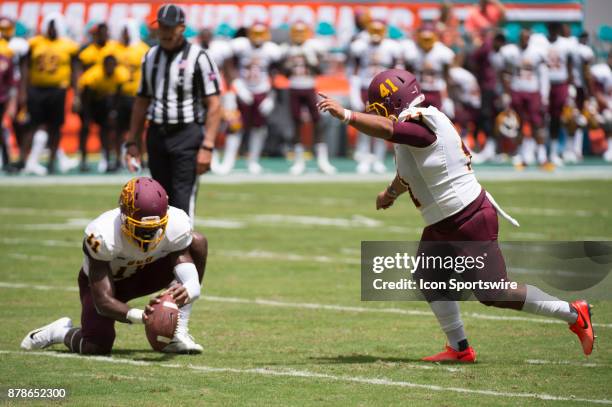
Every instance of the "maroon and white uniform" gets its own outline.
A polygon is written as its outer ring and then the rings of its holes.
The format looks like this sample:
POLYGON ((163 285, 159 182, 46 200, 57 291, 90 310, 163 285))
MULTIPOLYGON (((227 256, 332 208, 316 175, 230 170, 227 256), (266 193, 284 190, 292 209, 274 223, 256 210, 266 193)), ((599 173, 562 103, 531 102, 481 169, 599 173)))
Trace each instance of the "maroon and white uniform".
POLYGON ((265 42, 260 47, 254 47, 248 38, 244 37, 240 37, 232 40, 231 45, 232 54, 236 60, 240 85, 238 88, 234 86, 238 99, 238 106, 242 116, 243 124, 246 129, 253 127, 261 127, 265 125, 265 116, 261 111, 260 106, 266 99, 271 88, 270 69, 271 65, 278 62, 281 57, 281 51, 279 46, 269 41, 265 42))
POLYGON ((308 110, 313 122, 317 122, 319 118, 319 114, 316 105, 317 98, 315 88, 315 78, 321 62, 319 56, 320 45, 314 39, 310 39, 301 44, 285 44, 282 48, 282 56, 289 80, 290 111, 295 122, 301 122, 301 108, 305 106, 308 110))
POLYGON ((542 104, 548 104, 550 84, 548 76, 548 70, 545 51, 540 47, 533 44, 523 49, 514 44, 508 44, 501 48, 500 52, 503 58, 503 62, 506 70, 511 74, 510 85, 512 104, 512 108, 518 113, 520 117, 524 118, 537 128, 543 126, 542 104))
MULTIPOLYGON (((612 70, 607 63, 602 63, 591 66, 590 71, 597 92, 604 96, 598 100, 598 111, 601 117, 600 120, 606 133, 612 132, 612 70)), ((609 146, 609 150, 612 151, 612 146, 609 146)))
POLYGON ((102 261, 109 262, 114 284, 114 298, 125 303, 132 299, 155 293, 167 287, 176 277, 174 273, 175 262, 169 254, 188 248, 192 241, 192 230, 189 216, 182 210, 168 206, 168 221, 164 237, 156 246, 145 252, 122 231, 121 212, 119 208, 107 211, 91 222, 85 229, 84 249, 86 253, 78 280, 80 297, 82 306, 81 329, 83 340, 94 343, 105 348, 111 349, 115 337, 114 320, 99 314, 96 310, 88 280, 90 257, 102 261))
POLYGON ((474 123, 477 119, 481 103, 481 94, 479 85, 477 79, 472 73, 465 69, 460 67, 453 67, 449 69, 449 74, 452 84, 452 92, 450 92, 455 105, 455 114, 454 119, 464 130, 469 123, 474 123))
POLYGON ((583 66, 592 64, 595 60, 595 55, 593 49, 589 46, 579 42, 576 37, 570 37, 570 41, 572 45, 573 76, 574 84, 576 88, 576 107, 582 111, 585 100, 585 89, 587 86, 586 79, 584 76, 583 66))
POLYGON ((394 67, 400 57, 400 49, 396 41, 384 38, 380 43, 371 42, 368 36, 353 41, 350 46, 350 53, 351 57, 355 62, 356 75, 351 82, 351 104, 355 110, 363 110, 363 107, 367 101, 367 89, 374 76, 381 72, 394 67), (358 102, 361 98, 361 103, 358 102))
POLYGON ((407 65, 413 69, 420 83, 422 92, 425 96, 425 104, 434 106, 440 109, 442 106, 442 94, 446 91, 447 87, 445 76, 445 71, 446 67, 450 66, 455 56, 453 51, 440 42, 436 42, 430 50, 426 51, 419 47, 404 47, 404 60, 407 65))
MULTIPOLYGON (((413 108, 403 111, 394 125, 394 133, 392 139, 394 143, 397 172, 408 191, 415 205, 420 211, 426 224, 421 237, 418 253, 427 256, 448 255, 487 256, 487 266, 484 270, 472 269, 461 275, 465 281, 499 281, 507 278, 505 263, 497 242, 498 234, 498 211, 509 218, 484 190, 475 177, 469 153, 449 118, 432 105, 426 108, 413 108), (473 244, 463 244, 457 248, 449 245, 434 242, 473 242, 473 244)), ((448 281, 450 271, 443 269, 419 268, 414 275, 416 281, 448 281)), ((428 302, 439 299, 439 292, 432 290, 422 290, 428 302)), ((479 300, 490 300, 496 293, 491 291, 481 292, 474 290, 479 300)))
POLYGON ((549 106, 549 113, 552 118, 560 119, 563 107, 567 104, 569 82, 568 63, 572 56, 572 50, 573 46, 572 42, 569 38, 558 36, 556 40, 549 43, 547 56, 548 68, 550 83, 549 106))

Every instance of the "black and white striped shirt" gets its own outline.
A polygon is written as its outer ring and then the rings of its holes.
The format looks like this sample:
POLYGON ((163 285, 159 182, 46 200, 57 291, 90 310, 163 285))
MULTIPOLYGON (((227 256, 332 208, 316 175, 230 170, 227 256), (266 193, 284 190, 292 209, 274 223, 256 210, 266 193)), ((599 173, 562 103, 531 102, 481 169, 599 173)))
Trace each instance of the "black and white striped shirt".
POLYGON ((202 98, 219 94, 220 90, 220 78, 218 67, 200 46, 185 42, 182 48, 171 53, 164 50, 159 46, 152 47, 143 58, 142 67, 142 75, 138 93, 138 96, 150 98, 151 102, 148 109, 147 118, 157 124, 171 124, 204 123, 205 113, 202 98))

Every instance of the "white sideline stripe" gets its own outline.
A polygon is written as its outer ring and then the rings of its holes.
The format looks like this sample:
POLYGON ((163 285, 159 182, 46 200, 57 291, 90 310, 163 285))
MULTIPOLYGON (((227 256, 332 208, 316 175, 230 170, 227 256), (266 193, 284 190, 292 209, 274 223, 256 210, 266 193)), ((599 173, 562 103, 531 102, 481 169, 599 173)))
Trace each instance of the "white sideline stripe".
POLYGON ((558 361, 550 360, 528 359, 524 361, 528 364, 537 365, 567 365, 585 367, 606 367, 610 365, 597 363, 585 362, 581 362, 562 360, 556 360, 558 361))
POLYGON ((538 393, 516 393, 482 389, 474 389, 423 384, 404 381, 397 381, 385 378, 371 378, 356 376, 333 375, 324 373, 319 373, 305 370, 258 368, 241 368, 213 367, 200 365, 169 363, 158 363, 102 356, 86 356, 70 353, 38 352, 29 352, 0 350, 0 354, 24 356, 35 356, 66 359, 74 359, 145 367, 154 367, 178 369, 183 371, 187 369, 203 373, 227 373, 244 374, 279 377, 293 377, 307 379, 319 379, 332 381, 407 388, 414 388, 432 391, 468 394, 507 398, 524 398, 555 401, 567 401, 600 404, 612 404, 612 400, 602 399, 589 399, 538 393))
MULTIPOLYGON (((401 309, 397 308, 370 308, 354 306, 347 306, 331 304, 305 303, 282 302, 274 300, 211 296, 201 296, 203 300, 214 302, 258 305, 315 310, 323 310, 344 312, 367 313, 394 314, 418 316, 432 316, 432 312, 426 311, 401 309)), ((462 316, 477 319, 499 321, 518 321, 551 324, 566 324, 566 322, 550 319, 522 317, 518 316, 506 316, 490 315, 470 312, 472 313, 463 313, 462 316)), ((0 288, 31 289, 49 291, 47 290, 67 291, 74 292, 78 291, 78 287, 64 287, 5 282, 0 282, 0 288)), ((612 328, 612 323, 593 323, 592 326, 600 328, 612 328)))
MULTIPOLYGON (((299 176, 295 176, 285 173, 266 173, 258 175, 254 175, 243 173, 234 173, 222 176, 211 174, 199 177, 199 182, 205 184, 261 184, 278 183, 295 184, 318 183, 356 183, 373 182, 388 183, 395 173, 389 172, 383 174, 372 174, 340 173, 333 175, 328 175, 316 173, 309 173, 299 176)), ((568 169, 558 169, 553 172, 547 172, 536 170, 516 171, 509 167, 491 168, 476 166, 478 181, 512 182, 523 181, 552 181, 561 182, 575 180, 608 180, 612 179, 611 165, 602 164, 568 169)), ((123 185, 132 178, 132 174, 120 174, 116 175, 85 175, 73 176, 57 175, 40 177, 36 176, 0 176, 0 186, 17 186, 15 187, 74 185, 114 185, 119 186, 123 185)), ((149 175, 147 171, 141 175, 149 175)))
POLYGON ((237 251, 227 250, 221 250, 216 253, 225 257, 238 257, 236 258, 244 257, 256 259, 270 259, 288 261, 300 261, 324 263, 343 264, 359 264, 361 263, 359 259, 344 258, 335 258, 323 255, 307 256, 289 253, 281 253, 258 250, 253 250, 244 252, 236 250, 237 251))

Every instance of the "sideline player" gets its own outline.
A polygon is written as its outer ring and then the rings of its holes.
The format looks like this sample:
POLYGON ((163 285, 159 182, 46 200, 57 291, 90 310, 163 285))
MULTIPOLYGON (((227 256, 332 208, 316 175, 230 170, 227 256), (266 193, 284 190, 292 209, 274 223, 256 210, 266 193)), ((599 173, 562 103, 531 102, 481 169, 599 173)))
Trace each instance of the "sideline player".
POLYGON ((119 66, 116 58, 112 53, 104 57, 101 64, 96 64, 83 73, 79 80, 80 98, 83 102, 83 109, 92 110, 83 112, 93 120, 100 128, 100 139, 102 147, 103 159, 106 164, 105 172, 114 172, 121 168, 121 144, 118 133, 118 119, 121 108, 119 102, 122 89, 128 82, 130 74, 124 66, 119 66), (115 153, 114 162, 111 164, 111 152, 114 148, 115 153))
POLYGON ((532 139, 521 138, 519 142, 522 157, 514 156, 513 163, 518 169, 522 169, 524 164, 532 165, 536 159, 535 152, 538 164, 545 170, 550 170, 555 167, 547 160, 546 144, 546 132, 544 124, 543 112, 548 110, 550 87, 549 76, 546 58, 546 50, 536 41, 531 41, 531 31, 525 27, 520 31, 519 44, 508 44, 499 49, 502 57, 505 73, 501 78, 505 93, 510 95, 512 108, 517 112, 522 121, 521 128, 525 121, 530 124, 532 139), (536 148, 532 147, 537 144, 536 148))
MULTIPOLYGON (((370 20, 367 24, 367 30, 350 44, 349 57, 353 71, 350 80, 350 100, 352 108, 359 111, 364 111, 367 98, 367 87, 375 75, 387 69, 393 68, 400 61, 400 48, 395 40, 386 38, 387 30, 386 24, 380 20, 370 20)), ((358 163, 357 172, 361 174, 369 173, 371 169, 377 173, 386 173, 386 167, 384 163, 387 147, 385 141, 379 139, 373 140, 373 146, 371 146, 372 141, 367 135, 359 134, 354 156, 358 163)))
MULTIPOLYGON (((425 98, 414 75, 404 70, 388 70, 376 76, 369 87, 367 111, 376 114, 363 114, 344 109, 339 103, 322 95, 324 99, 318 103, 319 110, 328 112, 338 119, 373 137, 380 138, 394 143, 397 171, 395 179, 376 199, 376 209, 388 209, 402 193, 408 191, 415 205, 421 211, 425 224, 418 253, 431 253, 432 247, 452 250, 449 241, 472 242, 486 248, 489 267, 479 272, 475 270, 464 273, 464 279, 491 281, 508 280, 503 257, 497 243, 498 233, 498 213, 515 225, 519 224, 504 212, 478 182, 471 166, 470 154, 448 117, 433 106, 418 108, 425 98)), ((485 305, 519 310, 566 321, 578 336, 586 356, 592 352, 594 338, 589 304, 583 300, 568 303, 551 296, 534 286, 519 284, 517 289, 502 289, 487 293, 474 290, 476 297, 485 305)), ((474 362, 477 354, 468 343, 456 301, 439 300, 430 289, 423 292, 448 339, 446 350, 423 360, 433 362, 474 362)), ((450 276, 442 270, 429 270, 417 269, 414 279, 428 282, 444 280, 450 276)))
POLYGON ((120 66, 126 68, 129 74, 128 79, 122 86, 118 102, 117 131, 118 131, 117 142, 123 142, 126 134, 129 130, 132 110, 141 79, 141 66, 143 58, 149 49, 149 46, 141 40, 138 21, 130 18, 125 20, 121 23, 118 44, 114 53, 120 66))
MULTIPOLYGON (((90 30, 92 41, 84 46, 79 52, 78 57, 81 71, 85 71, 97 64, 101 64, 104 57, 115 52, 118 46, 117 42, 109 38, 109 28, 106 23, 102 22, 94 25, 90 30)), ((81 121, 81 126, 79 134, 79 146, 81 158, 80 167, 80 172, 85 172, 89 171, 87 163, 87 142, 90 131, 90 124, 92 119, 92 115, 97 109, 97 105, 88 105, 86 100, 81 101, 80 97, 75 97, 73 101, 73 110, 78 113, 81 121)), ((105 172, 109 168, 109 164, 104 155, 98 164, 98 172, 105 172)), ((104 140, 101 141, 103 145, 107 142, 104 140)))
POLYGON ((132 178, 123 188, 119 200, 119 207, 101 214, 86 227, 83 243, 84 261, 78 276, 78 281, 81 304, 81 327, 73 327, 71 319, 65 317, 28 333, 21 343, 21 347, 28 350, 45 348, 54 344, 64 343, 71 352, 83 354, 110 354, 115 338, 115 321, 134 324, 143 324, 152 310, 151 305, 159 300, 153 298, 145 310, 132 308, 126 303, 132 299, 152 294, 167 287, 179 307, 178 327, 174 337, 162 351, 169 353, 200 353, 204 349, 188 334, 188 323, 193 302, 199 297, 206 264, 207 252, 207 239, 192 229, 189 217, 184 211, 168 205, 168 198, 164 189, 157 181, 146 177, 132 178))
MULTIPOLYGON (((29 39, 30 51, 28 56, 27 75, 29 88, 27 94, 27 108, 34 131, 46 129, 50 154, 48 169, 50 173, 54 173, 57 154, 61 135, 60 130, 65 118, 65 107, 66 91, 68 87, 76 87, 76 79, 78 75, 76 64, 77 44, 65 36, 65 25, 63 15, 54 12, 46 15, 42 23, 42 34, 29 39)), ((43 146, 35 144, 29 154, 25 167, 26 173, 32 167, 37 174, 45 174, 39 170, 38 158, 42 153, 43 146)), ((31 142, 31 135, 27 134, 23 149, 28 150, 31 142)))
MULTIPOLYGON (((230 42, 233 57, 227 59, 227 71, 232 87, 236 94, 238 106, 243 124, 243 134, 249 136, 248 171, 253 174, 260 174, 263 169, 259 163, 259 159, 264 146, 267 135, 267 118, 274 108, 275 93, 273 89, 272 73, 281 58, 281 51, 278 45, 270 41, 270 31, 267 24, 260 22, 256 22, 247 30, 247 38, 243 37, 235 38, 230 42)), ((230 151, 226 148, 226 154, 237 155, 238 151, 230 151)))
POLYGON ((299 21, 293 24, 290 29, 291 44, 284 44, 282 49, 284 62, 283 69, 289 79, 289 93, 291 114, 293 121, 293 137, 291 141, 291 146, 295 155, 294 163, 290 169, 290 173, 294 175, 302 174, 306 168, 304 153, 304 146, 301 141, 301 135, 303 108, 307 108, 313 127, 312 136, 318 167, 320 171, 326 174, 334 174, 337 170, 329 163, 327 143, 322 138, 323 132, 320 128, 321 121, 316 106, 317 97, 315 87, 315 76, 321 73, 321 60, 316 42, 311 38, 311 28, 304 22, 299 21))

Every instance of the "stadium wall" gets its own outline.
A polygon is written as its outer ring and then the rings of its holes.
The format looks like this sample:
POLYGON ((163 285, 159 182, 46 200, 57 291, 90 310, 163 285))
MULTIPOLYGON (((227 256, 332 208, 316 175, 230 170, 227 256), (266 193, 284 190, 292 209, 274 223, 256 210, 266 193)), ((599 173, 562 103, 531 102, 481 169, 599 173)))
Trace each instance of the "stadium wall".
MULTIPOLYGON (((217 27, 222 23, 234 28, 247 25, 256 20, 268 21, 273 28, 281 27, 297 20, 305 21, 315 25, 325 23, 334 28, 339 37, 351 36, 354 31, 354 10, 366 6, 373 16, 383 18, 393 25, 403 30, 410 30, 418 24, 420 20, 437 18, 440 0, 400 2, 396 1, 351 1, 335 2, 313 1, 266 1, 256 2, 250 1, 216 2, 200 1, 176 1, 187 10, 188 25, 196 29, 206 26, 217 27)), ((141 2, 130 2, 109 0, 93 1, 51 1, 3 1, 0 5, 0 15, 4 15, 17 19, 31 32, 36 31, 44 14, 53 11, 62 11, 67 17, 68 27, 74 38, 79 40, 83 36, 87 22, 107 20, 113 29, 126 17, 132 17, 145 22, 153 21, 156 11, 165 1, 141 2)), ((504 2, 508 10, 507 17, 509 21, 583 21, 583 0, 541 0, 535 1, 515 0, 504 2)), ((466 16, 474 1, 455 1, 455 13, 461 19, 466 16)))

